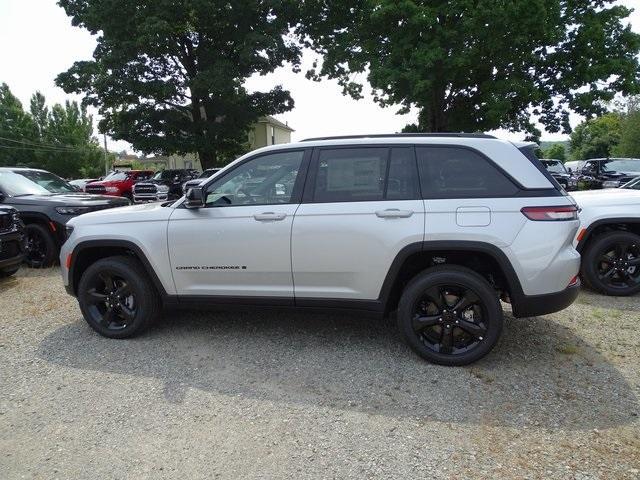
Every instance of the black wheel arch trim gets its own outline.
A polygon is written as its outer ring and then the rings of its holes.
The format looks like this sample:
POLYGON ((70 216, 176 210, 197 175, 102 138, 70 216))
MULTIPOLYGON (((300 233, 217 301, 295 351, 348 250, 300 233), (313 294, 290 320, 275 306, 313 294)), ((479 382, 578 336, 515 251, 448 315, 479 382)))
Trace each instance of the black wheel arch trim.
POLYGON ((68 274, 68 286, 65 288, 70 295, 77 296, 77 285, 74 284, 75 272, 79 255, 85 250, 95 248, 123 248, 132 252, 141 263, 158 292, 164 301, 170 303, 173 296, 168 295, 163 285, 152 266, 147 257, 139 246, 130 241, 124 240, 87 240, 76 245, 72 252, 71 263, 68 274))
POLYGON ((382 286, 378 300, 386 313, 389 309, 389 304, 391 293, 403 265, 410 256, 417 253, 424 253, 440 251, 473 252, 486 254, 495 260, 503 273, 508 284, 511 300, 515 315, 519 316, 519 307, 527 297, 524 293, 519 279, 511 263, 504 252, 495 245, 483 242, 462 241, 431 241, 415 242, 404 247, 396 256, 389 269, 382 286))
POLYGON ((598 220, 594 222, 587 227, 585 235, 582 238, 577 245, 576 250, 581 253, 591 238, 593 233, 596 229, 600 227, 609 225, 632 224, 636 224, 640 225, 640 217, 619 217, 617 218, 610 218, 598 220))

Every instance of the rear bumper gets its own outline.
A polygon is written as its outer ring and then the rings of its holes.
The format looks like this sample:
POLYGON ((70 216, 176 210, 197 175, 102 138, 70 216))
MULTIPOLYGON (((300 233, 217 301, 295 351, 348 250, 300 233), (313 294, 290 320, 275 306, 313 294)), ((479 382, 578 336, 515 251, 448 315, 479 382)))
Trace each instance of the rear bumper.
POLYGON ((563 310, 572 304, 578 296, 581 284, 579 280, 576 283, 559 292, 541 295, 524 295, 513 302, 512 306, 513 312, 515 317, 530 317, 554 313, 563 310))

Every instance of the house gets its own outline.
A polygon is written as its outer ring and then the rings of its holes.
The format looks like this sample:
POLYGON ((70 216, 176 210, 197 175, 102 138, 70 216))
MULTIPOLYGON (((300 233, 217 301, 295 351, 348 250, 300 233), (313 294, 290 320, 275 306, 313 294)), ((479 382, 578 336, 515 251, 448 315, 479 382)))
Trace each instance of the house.
MULTIPOLYGON (((260 118, 249 133, 248 139, 249 149, 252 150, 266 146, 291 142, 291 134, 294 130, 286 124, 270 116, 260 118)), ((146 168, 159 169, 192 169, 203 170, 197 155, 198 154, 188 154, 184 155, 177 155, 135 158, 136 163, 142 165, 146 168)), ((130 154, 122 157, 127 163, 131 163, 131 159, 123 157, 131 157, 130 154)), ((120 156, 114 164, 114 168, 118 168, 120 161, 120 156)))

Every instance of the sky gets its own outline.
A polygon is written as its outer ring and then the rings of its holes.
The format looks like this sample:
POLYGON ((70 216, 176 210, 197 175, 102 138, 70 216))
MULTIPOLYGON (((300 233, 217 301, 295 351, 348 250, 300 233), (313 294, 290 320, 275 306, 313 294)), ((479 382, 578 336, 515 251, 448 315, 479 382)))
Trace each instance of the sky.
MULTIPOLYGON (((71 26, 70 19, 54 0, 0 0, 0 82, 6 82, 14 94, 27 106, 33 92, 39 91, 45 95, 48 104, 61 103, 68 99, 80 100, 79 96, 69 95, 54 85, 55 76, 71 67, 74 61, 91 59, 96 40, 85 30, 71 26)), ((357 101, 343 95, 336 81, 315 82, 305 79, 304 74, 294 74, 290 68, 281 68, 272 74, 262 77, 256 76, 249 79, 246 85, 250 90, 266 90, 280 84, 290 91, 295 101, 295 108, 291 111, 276 117, 280 120, 286 122, 295 130, 292 136, 293 141, 318 136, 375 133, 391 133, 399 131, 407 124, 416 121, 415 114, 396 115, 397 107, 380 108, 370 97, 357 101)), ((633 30, 640 33, 640 0, 622 0, 618 2, 636 10, 629 19, 633 30)), ((108 149, 114 151, 131 150, 131 146, 125 142, 108 139, 108 149)), ((512 140, 521 140, 525 135, 498 130, 494 132, 498 137, 512 140)), ((543 132, 542 140, 564 140, 563 135, 543 132)), ((303 66, 310 66, 311 54, 305 54, 303 66)), ((571 122, 574 126, 580 121, 580 117, 574 115, 571 122)))

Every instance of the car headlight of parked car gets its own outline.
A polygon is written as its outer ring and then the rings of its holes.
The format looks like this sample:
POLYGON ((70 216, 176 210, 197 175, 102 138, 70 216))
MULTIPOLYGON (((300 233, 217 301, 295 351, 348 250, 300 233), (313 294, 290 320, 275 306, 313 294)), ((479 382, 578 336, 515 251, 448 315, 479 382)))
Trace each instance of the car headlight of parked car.
POLYGON ((79 215, 88 212, 91 208, 84 206, 63 206, 61 207, 57 207, 55 208, 57 212, 63 215, 79 215))
POLYGON ((158 185, 157 187, 157 191, 161 193, 166 193, 169 191, 169 187, 165 185, 158 185))

